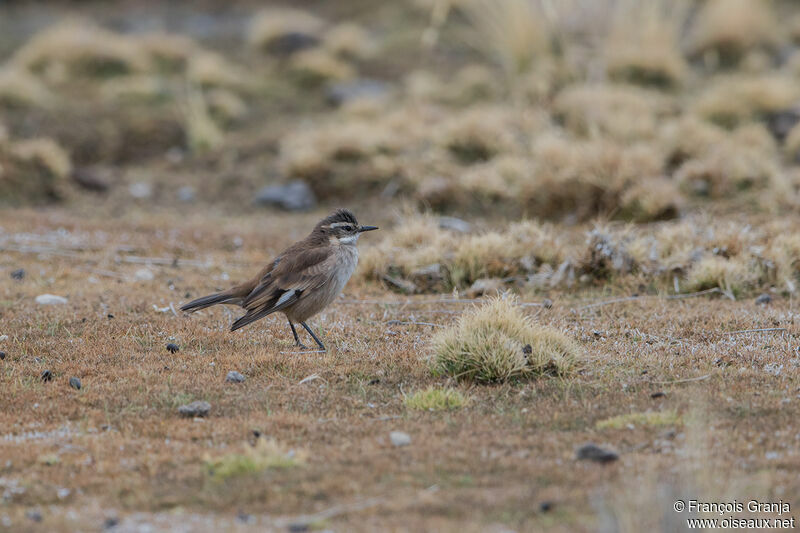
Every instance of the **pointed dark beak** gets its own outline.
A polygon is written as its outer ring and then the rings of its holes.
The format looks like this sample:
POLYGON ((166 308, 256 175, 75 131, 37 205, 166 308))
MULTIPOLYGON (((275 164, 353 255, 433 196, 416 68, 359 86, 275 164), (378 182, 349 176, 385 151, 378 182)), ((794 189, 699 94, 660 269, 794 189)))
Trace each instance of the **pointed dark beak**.
POLYGON ((359 231, 360 232, 364 232, 371 231, 379 229, 378 227, 374 226, 360 226, 359 231))

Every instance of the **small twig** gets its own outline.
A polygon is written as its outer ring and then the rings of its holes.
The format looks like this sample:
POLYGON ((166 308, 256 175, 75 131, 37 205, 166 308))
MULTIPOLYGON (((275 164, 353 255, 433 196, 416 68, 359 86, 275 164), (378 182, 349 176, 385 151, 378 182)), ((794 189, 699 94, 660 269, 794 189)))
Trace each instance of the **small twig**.
POLYGON ((661 385, 666 385, 682 383, 700 381, 707 379, 711 376, 711 374, 707 374, 702 376, 697 377, 678 380, 668 381, 649 381, 649 383, 661 385))
POLYGON ((692 293, 682 294, 669 295, 664 298, 670 300, 675 299, 680 299, 691 298, 708 294, 720 293, 724 292, 718 287, 692 293))
POLYGON ((761 328, 759 329, 752 329, 731 331, 726 333, 728 335, 732 335, 748 333, 765 332, 783 332, 788 331, 787 328, 761 328))

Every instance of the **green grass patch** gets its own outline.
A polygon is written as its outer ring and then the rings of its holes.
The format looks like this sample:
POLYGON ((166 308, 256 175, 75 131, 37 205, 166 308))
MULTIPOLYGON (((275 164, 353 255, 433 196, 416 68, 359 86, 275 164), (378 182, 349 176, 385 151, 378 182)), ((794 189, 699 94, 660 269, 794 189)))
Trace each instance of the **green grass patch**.
POLYGON ((254 446, 246 445, 242 453, 233 453, 214 458, 206 458, 205 463, 206 474, 213 479, 220 480, 249 475, 257 474, 270 469, 288 469, 303 465, 307 457, 307 452, 300 450, 288 449, 273 439, 259 438, 254 446))
POLYGON ((451 410, 460 408, 464 406, 468 403, 468 397, 456 389, 448 388, 440 388, 430 387, 426 389, 417 391, 412 394, 408 395, 404 398, 404 405, 408 408, 416 410, 428 411, 451 410))

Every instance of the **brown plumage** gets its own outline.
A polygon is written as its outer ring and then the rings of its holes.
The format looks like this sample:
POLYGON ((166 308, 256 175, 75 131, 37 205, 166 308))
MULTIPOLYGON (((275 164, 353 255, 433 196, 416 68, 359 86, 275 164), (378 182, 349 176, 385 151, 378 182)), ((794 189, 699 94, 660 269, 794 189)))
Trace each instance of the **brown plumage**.
POLYGON ((358 259, 356 244, 360 233, 377 229, 377 227, 359 225, 355 217, 349 210, 339 209, 318 223, 309 236, 286 249, 265 267, 252 279, 225 291, 197 299, 181 307, 185 311, 194 311, 218 304, 228 304, 242 306, 247 312, 232 324, 231 332, 280 310, 288 319, 297 345, 303 347, 293 324, 300 323, 324 351, 324 346, 305 321, 326 307, 339 295, 355 269, 358 259))

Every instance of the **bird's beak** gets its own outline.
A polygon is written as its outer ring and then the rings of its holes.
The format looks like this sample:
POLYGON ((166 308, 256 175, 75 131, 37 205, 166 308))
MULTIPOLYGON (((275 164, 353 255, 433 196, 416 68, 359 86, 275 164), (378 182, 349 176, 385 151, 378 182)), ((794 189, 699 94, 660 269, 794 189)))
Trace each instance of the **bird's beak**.
POLYGON ((359 231, 359 232, 363 232, 376 230, 379 229, 378 227, 374 226, 360 226, 359 231))

